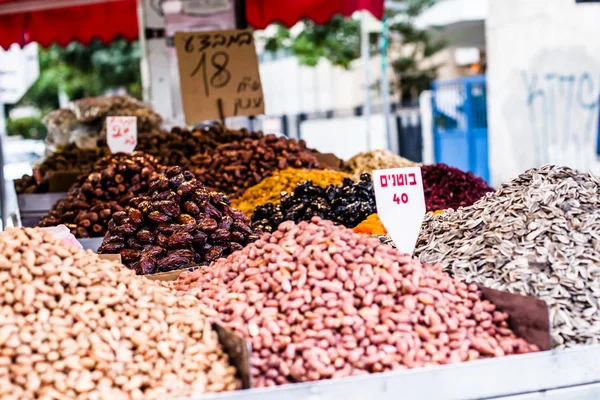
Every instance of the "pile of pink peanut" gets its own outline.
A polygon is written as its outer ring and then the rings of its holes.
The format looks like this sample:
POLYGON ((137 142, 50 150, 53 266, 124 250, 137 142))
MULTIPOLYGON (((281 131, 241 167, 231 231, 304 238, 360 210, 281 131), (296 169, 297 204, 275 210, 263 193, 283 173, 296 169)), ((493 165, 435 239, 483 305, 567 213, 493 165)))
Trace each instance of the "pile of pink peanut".
POLYGON ((438 266, 422 265, 416 260, 365 235, 356 234, 329 221, 314 218, 311 222, 294 223, 290 221, 281 224, 278 230, 205 268, 183 274, 171 285, 177 289, 194 294, 204 303, 215 310, 215 318, 252 343, 251 370, 254 388, 401 369, 443 364, 538 351, 538 347, 516 336, 507 326, 508 315, 497 310, 493 303, 482 299, 478 288, 453 279, 438 266))

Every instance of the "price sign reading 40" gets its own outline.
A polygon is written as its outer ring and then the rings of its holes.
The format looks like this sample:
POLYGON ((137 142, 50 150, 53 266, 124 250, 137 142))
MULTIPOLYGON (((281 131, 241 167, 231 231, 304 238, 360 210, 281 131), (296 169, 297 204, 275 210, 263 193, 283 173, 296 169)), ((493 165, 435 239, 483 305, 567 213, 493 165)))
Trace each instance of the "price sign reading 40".
POLYGON ((378 214, 389 235, 399 250, 412 256, 426 209, 421 174, 421 169, 416 167, 379 170, 373 171, 373 180, 378 214))
POLYGON ((137 144, 137 118, 133 116, 123 116, 119 117, 107 117, 106 121, 107 125, 107 144, 112 153, 124 152, 129 153, 134 151, 137 144))
POLYGON ((264 114, 264 101, 253 34, 251 30, 221 30, 219 31, 185 32, 176 32, 174 38, 178 59, 183 106, 187 124, 193 124, 207 120, 236 116, 244 116, 264 114))

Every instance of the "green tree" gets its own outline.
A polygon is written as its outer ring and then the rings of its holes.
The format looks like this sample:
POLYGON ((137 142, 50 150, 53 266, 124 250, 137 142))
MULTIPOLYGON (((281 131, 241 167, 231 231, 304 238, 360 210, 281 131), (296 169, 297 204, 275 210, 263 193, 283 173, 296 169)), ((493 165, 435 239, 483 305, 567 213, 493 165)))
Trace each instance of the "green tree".
POLYGON ((101 95, 110 89, 123 87, 132 95, 139 98, 141 94, 140 53, 138 42, 130 43, 124 40, 117 40, 108 45, 95 41, 87 46, 74 42, 63 48, 57 45, 53 45, 46 49, 40 49, 39 53, 40 67, 40 76, 21 100, 19 104, 36 106, 44 113, 58 107, 58 95, 61 90, 65 92, 70 99, 101 95))
POLYGON ((330 21, 323 25, 318 25, 310 21, 306 21, 304 28, 299 34, 292 38, 289 30, 279 24, 276 34, 266 40, 265 46, 268 51, 275 52, 283 48, 287 48, 299 59, 301 64, 313 67, 323 58, 328 60, 337 66, 348 68, 353 60, 360 56, 360 32, 358 23, 352 19, 346 19, 336 14, 330 21))
POLYGON ((415 26, 415 19, 435 4, 437 0, 402 0, 394 3, 403 3, 397 9, 387 10, 386 15, 387 19, 392 22, 389 27, 390 47, 392 51, 397 50, 400 54, 391 61, 391 66, 395 73, 395 84, 401 103, 415 101, 421 92, 430 88, 432 82, 436 77, 437 71, 442 64, 432 62, 432 57, 446 46, 446 42, 435 38, 435 29, 420 29, 415 26))
MULTIPOLYGON (((446 46, 445 42, 435 38, 435 30, 419 29, 414 24, 416 18, 436 3, 436 0, 393 0, 386 12, 386 17, 389 24, 388 33, 390 65, 395 74, 393 90, 400 101, 415 100, 422 91, 428 89, 435 78, 437 71, 441 65, 432 62, 432 57, 446 46)), ((300 60, 301 65, 316 66, 320 59, 326 59, 334 65, 348 69, 352 61, 360 57, 360 30, 359 21, 336 16, 324 25, 317 25, 311 21, 305 21, 303 30, 294 36, 282 26, 278 26, 276 33, 265 40, 266 51, 275 52, 285 48, 300 60)), ((377 41, 377 37, 371 37, 371 51, 377 41)))

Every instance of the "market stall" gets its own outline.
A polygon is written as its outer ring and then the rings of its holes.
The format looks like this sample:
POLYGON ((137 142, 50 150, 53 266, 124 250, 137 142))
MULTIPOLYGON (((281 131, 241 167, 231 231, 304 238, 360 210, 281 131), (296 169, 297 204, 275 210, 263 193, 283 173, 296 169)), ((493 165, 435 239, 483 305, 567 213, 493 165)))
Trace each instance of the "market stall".
MULTIPOLYGON (((150 399, 174 398, 271 399, 405 398, 490 399, 583 398, 599 394, 600 317, 598 177, 565 167, 547 166, 526 171, 496 189, 477 176, 443 164, 421 165, 384 150, 373 150, 345 160, 317 152, 302 141, 268 134, 227 128, 223 118, 252 82, 245 80, 253 64, 250 57, 235 96, 198 94, 191 99, 200 102, 222 121, 202 127, 163 127, 160 113, 126 95, 81 99, 46 116, 50 142, 57 150, 36 166, 36 176, 22 178, 15 186, 23 197, 48 194, 70 172, 73 180, 35 225, 10 229, 0 234, 0 398, 29 398, 150 399)), ((216 33, 240 48, 254 44, 246 30, 216 33)), ((185 32, 187 40, 176 43, 178 51, 198 56, 194 33, 185 32)), ((327 12, 344 12, 366 4, 333 2, 327 12)), ((248 4, 248 13, 258 13, 265 22, 277 16, 248 4)), ((304 15, 298 10, 290 21, 304 15)))

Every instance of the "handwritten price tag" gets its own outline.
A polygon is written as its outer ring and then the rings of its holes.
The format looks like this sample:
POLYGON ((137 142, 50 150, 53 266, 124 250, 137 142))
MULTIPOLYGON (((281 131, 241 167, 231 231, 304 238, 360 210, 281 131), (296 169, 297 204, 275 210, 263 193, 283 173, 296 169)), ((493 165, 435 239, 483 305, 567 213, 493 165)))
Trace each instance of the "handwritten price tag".
POLYGON ((426 209, 421 174, 421 170, 418 166, 409 168, 398 168, 373 171, 373 180, 378 214, 389 235, 399 250, 412 256, 426 209))
POLYGON ((177 53, 184 113, 188 124, 214 119, 237 116, 246 116, 264 114, 264 101, 253 34, 251 30, 222 30, 218 31, 186 32, 176 32, 174 38, 177 53))
POLYGON ((137 118, 133 116, 125 116, 121 117, 107 117, 107 143, 112 153, 124 152, 129 153, 134 151, 137 144, 137 118))

